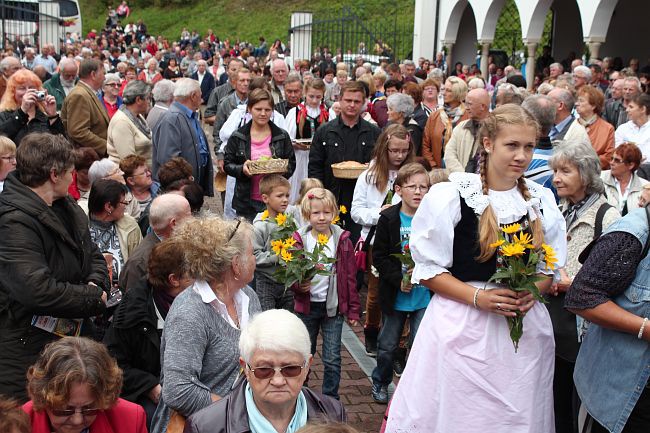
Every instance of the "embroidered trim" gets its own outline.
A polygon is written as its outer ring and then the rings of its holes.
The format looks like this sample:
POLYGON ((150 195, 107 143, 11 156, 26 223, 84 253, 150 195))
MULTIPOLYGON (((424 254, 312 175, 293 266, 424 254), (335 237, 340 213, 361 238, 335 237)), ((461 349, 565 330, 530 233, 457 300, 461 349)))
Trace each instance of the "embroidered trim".
POLYGON ((499 197, 496 201, 494 196, 491 202, 489 197, 483 194, 480 178, 477 174, 470 173, 456 172, 449 175, 449 180, 455 185, 458 190, 460 195, 477 216, 480 216, 490 203, 492 205, 501 224, 508 224, 518 220, 522 216, 527 213, 529 217, 530 221, 534 221, 540 215, 541 199, 543 192, 543 187, 530 180, 525 180, 531 196, 531 200, 509 200, 508 197, 499 197))

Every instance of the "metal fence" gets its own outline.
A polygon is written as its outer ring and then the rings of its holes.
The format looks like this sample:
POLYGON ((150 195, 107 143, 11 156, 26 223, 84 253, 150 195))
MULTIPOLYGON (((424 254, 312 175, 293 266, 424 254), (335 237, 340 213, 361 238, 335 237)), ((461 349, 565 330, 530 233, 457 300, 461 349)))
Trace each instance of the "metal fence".
MULTIPOLYGON (((339 14, 323 17, 315 15, 311 27, 312 31, 311 42, 312 53, 328 48, 330 52, 335 53, 340 49, 346 63, 352 63, 359 54, 367 61, 377 63, 382 60, 397 61, 410 57, 412 52, 413 30, 412 25, 399 24, 396 18, 391 20, 375 19, 371 21, 361 19, 350 7, 344 6, 339 14)), ((290 33, 296 30, 299 26, 289 29, 290 33)))
POLYGON ((64 23, 58 16, 58 4, 54 2, 42 2, 34 3, 5 0, 0 0, 0 32, 2 36, 0 40, 0 48, 4 50, 8 43, 15 47, 26 43, 39 47, 43 44, 51 42, 58 50, 60 41, 64 38, 65 30, 64 23))

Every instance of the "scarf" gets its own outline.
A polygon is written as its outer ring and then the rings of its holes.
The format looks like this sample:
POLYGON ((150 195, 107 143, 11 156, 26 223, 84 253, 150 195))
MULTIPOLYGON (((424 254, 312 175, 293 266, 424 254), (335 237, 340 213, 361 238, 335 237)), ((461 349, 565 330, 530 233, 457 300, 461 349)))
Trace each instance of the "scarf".
MULTIPOLYGON (((310 138, 308 137, 302 137, 303 130, 305 121, 309 121, 310 125, 311 133, 311 137, 314 134, 317 126, 315 123, 315 119, 309 116, 307 106, 301 102, 297 107, 296 121, 298 126, 298 131, 297 136, 300 136, 302 138, 310 138)), ((319 125, 326 123, 329 117, 329 113, 325 105, 321 103, 319 107, 318 124, 319 125)))
POLYGON ((455 127, 458 122, 463 115, 464 113, 464 107, 462 103, 455 108, 451 108, 451 107, 447 105, 444 105, 444 110, 448 117, 451 121, 453 126, 455 127))
MULTIPOLYGON (((248 382, 245 389, 246 408, 249 420, 249 426, 252 433, 276 433, 275 429, 272 425, 261 413, 256 406, 254 400, 252 390, 248 382)), ((287 428, 286 433, 294 433, 307 423, 307 401, 301 390, 298 396, 295 412, 287 428)))
POLYGON ((118 110, 122 111, 129 119, 138 129, 141 132, 151 141, 151 130, 148 125, 144 119, 141 115, 135 116, 133 114, 130 110, 127 109, 126 105, 123 104, 118 110))
POLYGON ((163 290, 153 290, 153 298, 154 302, 160 313, 164 320, 168 312, 175 298, 175 297, 169 294, 163 290))
POLYGON ((599 198, 599 194, 594 193, 586 197, 578 202, 574 204, 570 204, 563 212, 563 216, 565 217, 566 226, 567 230, 572 227, 572 226, 593 204, 599 198))
POLYGON ((594 114, 590 119, 583 120, 580 116, 578 119, 577 118, 579 124, 586 128, 596 122, 598 118, 598 116, 594 114))

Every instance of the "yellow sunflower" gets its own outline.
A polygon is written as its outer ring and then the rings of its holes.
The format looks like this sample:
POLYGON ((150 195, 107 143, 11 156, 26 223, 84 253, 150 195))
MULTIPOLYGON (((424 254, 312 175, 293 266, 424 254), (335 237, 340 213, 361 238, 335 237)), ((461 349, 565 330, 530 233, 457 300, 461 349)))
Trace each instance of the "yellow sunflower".
POLYGON ((514 223, 516 224, 511 224, 506 226, 502 228, 502 231, 507 234, 511 234, 521 231, 521 225, 518 223, 514 223))
POLYGON ((505 240, 501 239, 489 245, 490 248, 497 248, 504 244, 505 240))
POLYGON ((288 238, 284 241, 283 246, 283 248, 286 249, 290 248, 294 246, 296 242, 296 240, 292 238, 288 238))
POLYGON ((267 218, 268 220, 269 214, 268 210, 264 210, 260 218, 261 218, 262 221, 265 221, 267 218))
POLYGON ((271 244, 272 250, 276 255, 280 255, 281 252, 283 248, 284 244, 282 240, 278 239, 278 240, 271 241, 271 244))
POLYGON ((520 256, 524 254, 525 252, 525 248, 522 244, 514 243, 509 243, 502 246, 501 247, 501 251, 504 256, 520 256))
POLYGON ((532 237, 531 235, 527 233, 521 232, 519 237, 515 234, 514 238, 515 242, 522 245, 526 248, 531 249, 533 249, 532 241, 532 237))
POLYGON ((546 268, 547 269, 554 270, 558 261, 558 259, 555 252, 551 246, 546 244, 542 244, 542 248, 544 252, 544 257, 546 268))
POLYGON ((281 257, 285 262, 289 262, 293 260, 293 256, 292 253, 289 252, 284 249, 281 252, 281 257))
POLYGON ((277 225, 282 226, 286 223, 287 217, 284 213, 279 213, 275 218, 277 225))
POLYGON ((339 210, 339 211, 341 214, 345 214, 347 213, 347 209, 346 206, 342 205, 340 205, 339 210))
POLYGON ((329 239, 328 236, 327 236, 323 234, 318 234, 317 242, 321 245, 325 245, 327 244, 329 239))
POLYGON ((340 222, 340 218, 341 217, 337 216, 331 221, 331 224, 338 224, 340 222))

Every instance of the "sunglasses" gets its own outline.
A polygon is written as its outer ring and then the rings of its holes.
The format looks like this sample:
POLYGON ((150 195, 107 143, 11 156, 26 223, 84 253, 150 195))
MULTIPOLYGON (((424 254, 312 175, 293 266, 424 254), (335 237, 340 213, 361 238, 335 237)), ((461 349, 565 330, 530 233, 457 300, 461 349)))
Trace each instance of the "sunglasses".
POLYGON ((246 364, 248 369, 252 372, 257 379, 268 379, 273 377, 276 372, 280 372, 283 377, 296 377, 300 375, 302 371, 306 366, 306 363, 302 365, 292 365, 281 367, 258 367, 254 369, 248 364, 246 364))
POLYGON ((91 408, 81 409, 75 408, 77 409, 50 409, 49 411, 54 415, 58 417, 72 417, 76 412, 80 413, 83 417, 90 416, 94 416, 101 410, 97 408, 91 408))

